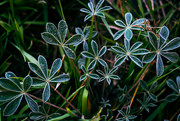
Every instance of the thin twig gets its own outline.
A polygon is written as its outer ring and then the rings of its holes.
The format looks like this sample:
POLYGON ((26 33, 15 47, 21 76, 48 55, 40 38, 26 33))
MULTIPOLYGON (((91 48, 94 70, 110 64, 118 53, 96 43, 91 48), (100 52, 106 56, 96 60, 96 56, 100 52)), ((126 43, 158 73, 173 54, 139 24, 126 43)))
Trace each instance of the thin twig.
POLYGON ((72 59, 70 59, 72 63, 79 75, 80 76, 81 76, 80 72, 72 59))

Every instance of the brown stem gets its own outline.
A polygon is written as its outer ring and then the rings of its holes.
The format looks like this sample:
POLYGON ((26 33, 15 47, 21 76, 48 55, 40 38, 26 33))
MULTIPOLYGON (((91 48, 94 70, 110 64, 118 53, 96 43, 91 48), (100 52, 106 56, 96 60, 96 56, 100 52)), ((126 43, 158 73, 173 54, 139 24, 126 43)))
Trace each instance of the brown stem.
POLYGON ((69 105, 81 115, 83 115, 79 112, 80 111, 76 109, 64 96, 57 90, 55 88, 50 82, 49 84, 54 90, 55 91, 59 94, 57 95, 60 95, 69 105))
POLYGON ((102 99, 104 96, 104 94, 106 83, 107 80, 104 80, 103 88, 102 93, 102 99))

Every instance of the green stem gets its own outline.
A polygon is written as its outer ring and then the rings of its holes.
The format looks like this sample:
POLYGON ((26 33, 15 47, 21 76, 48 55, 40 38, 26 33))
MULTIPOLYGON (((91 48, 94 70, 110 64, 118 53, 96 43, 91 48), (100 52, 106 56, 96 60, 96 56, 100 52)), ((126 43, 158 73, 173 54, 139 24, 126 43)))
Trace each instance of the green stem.
POLYGON ((90 30, 88 42, 89 45, 89 43, 92 39, 93 27, 94 21, 94 17, 95 17, 93 13, 92 20, 90 30))

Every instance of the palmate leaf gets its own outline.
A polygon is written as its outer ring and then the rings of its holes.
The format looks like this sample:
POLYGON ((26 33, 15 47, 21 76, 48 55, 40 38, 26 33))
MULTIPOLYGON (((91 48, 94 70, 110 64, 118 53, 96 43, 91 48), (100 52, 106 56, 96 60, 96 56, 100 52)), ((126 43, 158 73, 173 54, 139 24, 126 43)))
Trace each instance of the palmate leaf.
POLYGON ((18 79, 12 77, 17 77, 14 73, 9 71, 10 72, 6 72, 5 75, 5 77, 11 80, 20 88, 22 88, 22 86, 19 81, 18 79))
POLYGON ((132 14, 130 13, 126 13, 125 16, 125 20, 127 25, 129 26, 131 24, 132 18, 132 14))
POLYGON ((29 90, 32 84, 32 78, 28 75, 24 78, 23 83, 23 90, 26 92, 29 90))
POLYGON ((92 12, 93 14, 94 10, 94 7, 92 2, 90 2, 89 1, 88 6, 92 12))
POLYGON ((56 58, 58 59, 54 60, 53 65, 52 63, 51 69, 49 74, 49 78, 52 78, 57 71, 61 68, 62 64, 62 60, 60 58, 56 58))
POLYGON ((171 94, 169 95, 164 99, 168 102, 172 102, 176 100, 177 100, 178 96, 177 94, 171 94))
POLYGON ((142 19, 138 19, 134 21, 131 25, 139 25, 144 23, 145 22, 145 18, 140 18, 142 19))
POLYGON ((33 82, 32 86, 33 84, 35 86, 36 85, 40 85, 44 83, 45 83, 44 79, 33 77, 32 76, 33 82))
POLYGON ((52 82, 56 82, 60 83, 61 82, 65 82, 70 80, 70 78, 68 74, 62 74, 58 76, 57 76, 49 81, 52 82))
POLYGON ((110 78, 106 78, 107 81, 110 86, 111 80, 110 78))
POLYGON ((143 66, 143 65, 140 59, 132 55, 129 55, 130 59, 137 65, 142 68, 143 66))
POLYGON ((140 83, 141 87, 146 91, 148 91, 147 83, 145 81, 141 80, 140 83))
POLYGON ((98 59, 98 61, 102 66, 106 67, 107 65, 107 63, 102 59, 98 59))
POLYGON ((41 54, 38 58, 39 65, 42 71, 46 78, 48 77, 48 67, 46 59, 45 59, 41 54))
POLYGON ((65 21, 63 20, 61 20, 58 24, 58 30, 60 34, 60 37, 61 43, 64 42, 67 32, 67 29, 68 27, 65 21))
POLYGON ((156 53, 155 52, 151 52, 149 53, 142 57, 144 58, 142 59, 143 61, 143 63, 149 63, 153 61, 156 56, 156 53))
POLYGON ((124 33, 125 31, 125 29, 124 29, 117 31, 114 35, 113 37, 114 39, 115 40, 119 39, 124 33))
POLYGON ((94 57, 95 56, 90 53, 86 51, 84 51, 80 53, 84 56, 84 57, 93 59, 94 57))
POLYGON ((66 54, 69 58, 75 59, 76 56, 73 50, 68 47, 64 46, 63 47, 63 48, 66 54))
POLYGON ((59 33, 56 27, 53 23, 49 23, 49 21, 46 25, 46 31, 50 33, 55 36, 58 40, 61 40, 59 34, 59 33))
POLYGON ((115 24, 121 27, 126 27, 126 24, 121 20, 117 20, 113 22, 115 23, 115 24))
POLYGON ((164 46, 162 48, 163 51, 166 51, 175 49, 179 47, 180 47, 180 37, 177 37, 175 38, 170 41, 164 46))
POLYGON ((109 72, 109 74, 112 74, 119 69, 117 68, 119 67, 116 67, 112 68, 109 72))
POLYGON ((43 91, 42 95, 42 99, 45 103, 50 97, 50 87, 49 83, 46 83, 46 84, 43 91))
POLYGON ((36 111, 38 111, 38 105, 36 101, 29 96, 27 95, 25 95, 26 103, 27 101, 28 105, 33 112, 36 111))
POLYGON ((169 29, 165 26, 163 26, 160 31, 159 35, 165 40, 167 40, 167 39, 169 35, 169 29))
POLYGON ((98 47, 97 43, 93 40, 92 39, 91 46, 93 51, 96 56, 98 55, 98 47))
POLYGON ((176 62, 179 58, 179 55, 175 52, 161 52, 161 55, 166 58, 170 61, 172 62, 176 62))
POLYGON ((135 49, 137 50, 131 51, 132 56, 133 55, 144 55, 149 53, 149 50, 142 48, 138 49, 135 49))
POLYGON ((6 116, 12 115, 17 109, 19 106, 22 99, 23 95, 21 95, 19 96, 8 103, 4 109, 3 114, 6 116))
POLYGON ((100 12, 101 12, 112 9, 113 8, 109 6, 105 6, 101 8, 97 11, 100 12))
POLYGON ((151 44, 154 48, 155 50, 159 49, 157 48, 158 42, 158 40, 155 34, 154 33, 149 31, 148 34, 149 40, 151 44))
POLYGON ((99 76, 96 74, 89 74, 89 78, 90 77, 93 79, 99 79, 99 76))
POLYGON ((179 93, 179 90, 177 86, 173 80, 169 79, 166 81, 166 82, 169 87, 178 93, 179 93))
POLYGON ((130 51, 133 51, 140 47, 143 43, 141 42, 137 42, 135 43, 131 46, 130 51))
POLYGON ((100 70, 96 70, 100 75, 105 76, 105 73, 104 72, 100 70))
POLYGON ((95 10, 96 11, 100 8, 104 1, 105 0, 100 0, 97 4, 95 10))
POLYGON ((125 60, 127 57, 128 56, 122 56, 116 60, 114 66, 117 67, 115 66, 120 66, 125 60))
POLYGON ((118 53, 123 54, 127 52, 122 48, 118 46, 111 46, 112 49, 118 53))
POLYGON ((8 101, 14 98, 19 96, 20 94, 20 92, 16 92, 4 90, 2 91, 0 91, 0 102, 7 101, 8 101))
POLYGON ((0 86, 8 90, 17 92, 21 92, 22 90, 23 89, 19 88, 19 86, 11 80, 9 79, 4 78, 0 78, 0 86))
POLYGON ((105 15, 104 14, 100 12, 96 12, 95 15, 100 17, 105 18, 105 15))
POLYGON ((132 39, 133 35, 133 33, 130 29, 126 29, 125 32, 124 37, 125 35, 125 37, 128 41, 132 39))
POLYGON ((45 32, 41 33, 41 36, 46 43, 54 45, 60 45, 61 43, 62 42, 58 42, 60 41, 52 34, 48 32, 45 32))
POLYGON ((177 85, 180 90, 180 76, 177 76, 176 79, 177 85))
POLYGON ((93 16, 91 12, 90 14, 86 15, 84 19, 84 22, 93 16))
POLYGON ((81 12, 87 13, 89 14, 92 13, 92 12, 85 8, 80 9, 81 12))
POLYGON ((151 98, 152 100, 157 101, 157 96, 153 95, 155 94, 149 93, 148 94, 151 98))
POLYGON ((100 50, 98 54, 99 58, 100 57, 106 53, 107 49, 106 45, 105 47, 104 45, 100 50))
POLYGON ((69 39, 65 42, 65 45, 74 45, 81 41, 82 37, 83 36, 79 34, 75 34, 77 35, 74 35, 69 39))
POLYGON ((157 76, 161 76, 163 74, 164 70, 164 65, 161 57, 158 53, 157 55, 156 68, 156 70, 157 76))
POLYGON ((110 75, 110 77, 111 79, 120 80, 120 77, 116 75, 110 75))
POLYGON ((75 30, 76 33, 79 34, 83 35, 83 32, 81 28, 80 27, 76 27, 75 30))
POLYGON ((124 45, 127 53, 128 51, 129 53, 130 45, 130 41, 128 41, 125 37, 124 40, 124 45))
POLYGON ((88 68, 88 71, 93 69, 95 66, 97 62, 98 61, 94 59, 90 64, 89 63, 87 70, 88 68))
POLYGON ((85 79, 87 76, 88 75, 84 74, 80 77, 80 81, 85 80, 85 79))

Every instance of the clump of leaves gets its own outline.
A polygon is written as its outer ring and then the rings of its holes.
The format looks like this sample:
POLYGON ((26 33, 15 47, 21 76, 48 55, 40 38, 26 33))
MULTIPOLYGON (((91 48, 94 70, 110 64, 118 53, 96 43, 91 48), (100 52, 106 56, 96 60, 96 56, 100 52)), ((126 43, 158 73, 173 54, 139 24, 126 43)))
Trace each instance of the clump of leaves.
POLYGON ((166 82, 168 86, 176 92, 176 94, 171 94, 166 97, 166 101, 171 102, 175 101, 179 96, 180 98, 180 76, 177 76, 176 79, 176 84, 173 80, 169 79, 166 81, 166 82))
POLYGON ((145 21, 146 21, 144 18, 138 19, 131 24, 132 20, 132 14, 130 13, 126 13, 125 16, 126 25, 122 20, 117 20, 113 22, 118 26, 125 28, 118 31, 115 33, 113 39, 114 37, 114 41, 115 40, 119 39, 124 33, 124 37, 129 41, 132 39, 133 35, 132 29, 133 30, 142 30, 141 28, 142 24, 143 26, 145 21))
POLYGON ((96 7, 94 1, 95 0, 91 1, 88 3, 88 6, 90 10, 89 10, 85 8, 80 9, 80 11, 89 14, 85 16, 84 21, 85 21, 94 16, 94 15, 97 16, 105 18, 105 15, 101 12, 112 9, 110 6, 105 6, 101 8, 100 8, 102 5, 104 1, 105 0, 101 0, 97 3, 96 7))
POLYGON ((114 65, 116 66, 120 66, 125 60, 129 60, 129 58, 137 65, 140 67, 143 67, 143 65, 140 59, 134 56, 137 55, 143 55, 149 53, 149 50, 148 50, 144 48, 138 48, 144 43, 140 42, 137 42, 132 45, 132 47, 130 47, 130 41, 128 41, 125 37, 124 42, 124 44, 125 48, 121 47, 117 45, 115 46, 111 46, 111 49, 117 53, 115 63, 114 65))
POLYGON ((65 52, 68 57, 74 59, 75 59, 76 56, 73 50, 68 47, 68 45, 74 45, 78 43, 82 40, 82 36, 83 35, 79 34, 74 35, 66 41, 65 40, 67 32, 67 27, 68 29, 66 22, 63 20, 61 20, 58 24, 58 30, 56 27, 53 23, 47 23, 46 26, 46 31, 48 32, 45 32, 41 33, 42 38, 49 44, 61 46, 65 52))
POLYGON ((112 79, 118 80, 121 78, 118 76, 113 74, 116 70, 117 72, 118 67, 116 67, 112 68, 108 73, 108 66, 106 67, 104 67, 104 71, 106 72, 100 71, 102 70, 97 70, 98 73, 104 77, 101 77, 99 80, 99 82, 100 82, 106 79, 106 80, 110 86, 111 80, 112 79))
POLYGON ((97 43, 93 40, 91 41, 91 45, 93 52, 94 53, 91 53, 87 51, 85 51, 81 52, 82 55, 87 58, 93 59, 91 63, 89 64, 89 68, 87 69, 91 70, 96 66, 97 62, 98 61, 102 66, 106 67, 107 65, 107 63, 102 59, 100 58, 106 53, 107 47, 105 46, 103 46, 98 53, 98 47, 97 43))
POLYGON ((38 58, 38 65, 34 63, 30 62, 28 64, 30 69, 37 75, 38 75, 39 78, 33 78, 34 82, 34 85, 39 85, 37 84, 45 83, 45 85, 42 95, 43 102, 44 101, 46 102, 50 97, 50 83, 58 83, 65 82, 69 80, 70 80, 70 78, 68 74, 63 74, 56 76, 54 76, 61 67, 62 65, 62 60, 59 58, 58 58, 55 60, 54 61, 51 68, 49 74, 48 71, 48 67, 46 59, 41 55, 38 58))
POLYGON ((176 52, 166 52, 168 51, 176 49, 176 48, 180 47, 180 37, 177 37, 173 39, 167 43, 165 44, 166 41, 169 35, 169 29, 165 26, 163 26, 160 31, 158 39, 156 35, 156 34, 150 31, 149 33, 148 31, 148 34, 149 40, 151 44, 155 50, 156 51, 152 51, 144 56, 143 58, 143 62, 145 63, 149 63, 153 61, 157 55, 156 64, 156 70, 157 76, 161 76, 163 74, 164 70, 164 66, 161 56, 165 57, 167 59, 172 62, 176 62, 178 60, 179 56, 176 52))
POLYGON ((6 72, 5 77, 7 78, 0 78, 0 86, 7 90, 0 91, 0 102, 9 101, 10 101, 6 106, 4 109, 3 113, 6 117, 7 116, 14 114, 18 108, 21 102, 23 97, 25 97, 26 101, 27 102, 29 106, 32 111, 37 111, 38 109, 38 105, 35 101, 35 100, 30 97, 27 92, 28 92, 31 87, 33 81, 31 77, 28 74, 23 80, 23 84, 21 85, 16 75, 12 72, 6 72))

